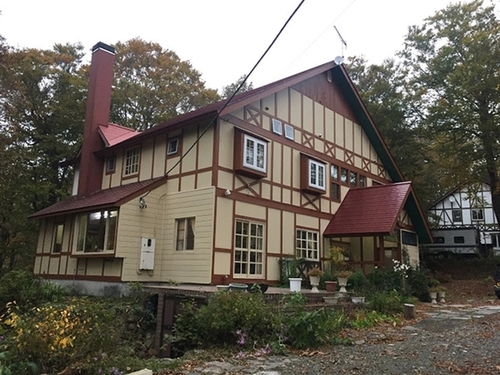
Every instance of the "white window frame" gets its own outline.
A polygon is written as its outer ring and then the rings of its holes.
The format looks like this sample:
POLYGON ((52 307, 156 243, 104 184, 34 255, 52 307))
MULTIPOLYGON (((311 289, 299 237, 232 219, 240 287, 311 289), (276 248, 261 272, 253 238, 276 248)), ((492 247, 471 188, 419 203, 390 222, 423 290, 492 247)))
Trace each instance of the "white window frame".
POLYGON ((124 175, 127 176, 137 174, 139 170, 140 156, 140 148, 139 146, 137 147, 131 148, 125 151, 125 164, 124 175))
POLYGON ((309 159, 308 170, 308 186, 325 191, 326 189, 326 164, 316 161, 312 159, 309 159))
POLYGON ((289 125, 290 124, 285 124, 284 127, 285 132, 285 136, 287 139, 294 140, 294 130, 293 126, 289 125))
POLYGON ((273 118, 272 121, 272 128, 273 132, 277 134, 282 135, 282 122, 279 120, 273 118))
POLYGON ((474 208, 472 209, 471 210, 471 220, 474 221, 484 221, 484 210, 480 208, 474 208))
POLYGON ((244 135, 243 156, 243 166, 249 168, 265 173, 266 173, 267 159, 267 143, 261 140, 246 134, 244 135), (250 161, 247 160, 248 152, 247 145, 249 142, 253 143, 253 155, 251 155, 250 161), (263 148, 262 167, 258 167, 259 159, 259 154, 258 150, 259 146, 263 148))
POLYGON ((302 229, 296 229, 296 257, 300 259, 304 259, 308 260, 317 261, 319 260, 319 232, 302 229))
POLYGON ((240 278, 264 278, 264 265, 265 227, 263 223, 244 220, 236 220, 235 229, 234 261, 233 264, 234 276, 240 278))
POLYGON ((178 153, 179 147, 179 138, 173 138, 175 139, 170 139, 167 144, 167 155, 174 155, 178 153), (171 146, 172 144, 172 148, 171 146), (175 148, 174 146, 175 144, 175 148))
POLYGON ((185 218, 176 219, 175 222, 176 223, 175 228, 176 237, 175 238, 175 251, 195 251, 195 241, 196 237, 195 226, 195 217, 189 217, 185 218))

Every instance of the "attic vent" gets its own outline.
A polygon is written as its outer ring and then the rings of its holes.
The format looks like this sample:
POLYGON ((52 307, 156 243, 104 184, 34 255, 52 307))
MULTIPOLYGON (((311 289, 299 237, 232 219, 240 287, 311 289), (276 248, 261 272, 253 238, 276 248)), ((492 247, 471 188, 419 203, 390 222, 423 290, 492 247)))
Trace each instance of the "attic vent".
POLYGON ((332 75, 331 70, 328 70, 327 73, 327 81, 331 83, 332 81, 332 75))

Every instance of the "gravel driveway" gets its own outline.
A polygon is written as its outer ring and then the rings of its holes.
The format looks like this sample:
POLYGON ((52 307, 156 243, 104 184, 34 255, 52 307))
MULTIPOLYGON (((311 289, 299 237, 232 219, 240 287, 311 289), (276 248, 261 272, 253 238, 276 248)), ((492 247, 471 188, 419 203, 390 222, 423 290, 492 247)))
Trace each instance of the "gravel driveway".
POLYGON ((228 359, 199 363, 169 374, 192 374, 273 375, 368 374, 500 374, 500 306, 495 306, 484 316, 468 310, 467 315, 456 315, 455 310, 447 310, 442 314, 433 311, 424 319, 412 321, 404 327, 380 327, 373 330, 351 331, 351 336, 356 343, 352 346, 336 346, 327 350, 297 353, 286 356, 277 356, 250 358, 244 360, 228 359))

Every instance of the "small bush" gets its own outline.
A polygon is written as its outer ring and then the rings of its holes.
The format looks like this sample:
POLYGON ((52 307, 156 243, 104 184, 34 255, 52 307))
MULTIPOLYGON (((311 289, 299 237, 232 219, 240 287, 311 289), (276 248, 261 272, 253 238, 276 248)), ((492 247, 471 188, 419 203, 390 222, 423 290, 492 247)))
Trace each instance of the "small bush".
POLYGON ((402 313, 404 308, 404 303, 412 302, 411 298, 406 297, 393 290, 389 292, 380 292, 372 296, 368 303, 368 308, 372 310, 376 311, 380 313, 393 316, 402 313))
POLYGON ((330 309, 326 310, 325 308, 309 310, 306 309, 306 298, 300 293, 287 294, 283 299, 283 310, 279 316, 281 330, 277 336, 288 338, 285 341, 293 347, 299 349, 316 347, 331 341, 337 332, 346 326, 346 318, 342 312, 338 312, 330 309))
POLYGON ((420 268, 410 268, 407 272, 408 277, 407 280, 408 290, 408 294, 417 298, 423 302, 430 302, 428 291, 430 280, 429 274, 420 268))
POLYGON ((372 286, 375 293, 378 292, 385 292, 396 291, 401 292, 404 290, 403 285, 403 278, 400 273, 395 271, 391 268, 376 268, 367 276, 368 280, 372 286))
POLYGON ((348 280, 347 288, 354 291, 355 293, 363 295, 369 294, 372 288, 369 281, 365 275, 361 270, 357 270, 356 272, 352 273, 348 280))
POLYGON ((202 306, 196 314, 196 323, 199 328, 199 332, 197 333, 204 344, 227 344, 231 345, 239 341, 241 337, 237 334, 237 330, 243 332, 246 336, 246 342, 253 344, 254 341, 259 341, 264 340, 270 336, 273 331, 274 318, 269 306, 265 302, 262 294, 258 293, 232 292, 230 293, 224 292, 220 292, 212 296, 206 306, 202 306))

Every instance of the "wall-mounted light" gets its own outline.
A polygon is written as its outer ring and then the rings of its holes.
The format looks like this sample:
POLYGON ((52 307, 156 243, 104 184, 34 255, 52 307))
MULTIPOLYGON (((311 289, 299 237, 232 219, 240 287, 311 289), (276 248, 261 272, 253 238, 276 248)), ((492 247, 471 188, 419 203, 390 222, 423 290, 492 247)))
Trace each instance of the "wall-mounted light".
POLYGON ((226 197, 231 195, 231 191, 229 189, 225 189, 227 190, 224 192, 224 194, 226 197))
POLYGON ((140 209, 144 209, 147 208, 147 205, 145 200, 144 197, 140 197, 139 203, 139 207, 140 209))

